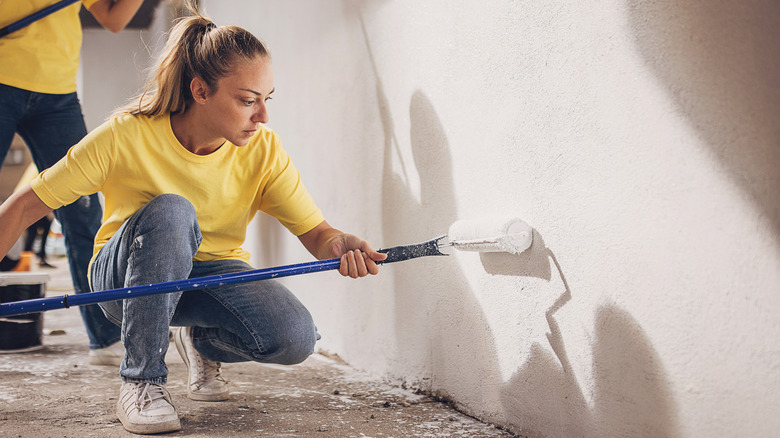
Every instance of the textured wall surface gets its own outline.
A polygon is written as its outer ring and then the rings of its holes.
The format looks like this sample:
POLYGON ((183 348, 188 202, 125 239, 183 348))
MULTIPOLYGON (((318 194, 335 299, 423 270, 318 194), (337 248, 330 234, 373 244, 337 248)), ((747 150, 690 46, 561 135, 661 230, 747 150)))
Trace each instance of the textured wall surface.
MULTIPOLYGON (((619 0, 573 2, 497 0, 491 2, 430 0, 272 1, 204 1, 205 11, 219 23, 245 26, 270 44, 277 80, 269 125, 278 132, 331 225, 368 238, 376 247, 418 242, 444 234, 453 220, 517 214, 535 228, 533 247, 523 255, 463 253, 384 266, 379 276, 355 281, 327 272, 285 280, 311 309, 322 335, 319 348, 338 354, 352 365, 450 399, 463 411, 528 437, 648 437, 777 436, 780 400, 780 115, 780 5, 775 1, 619 0)), ((259 217, 249 246, 259 267, 311 260, 298 241, 271 221, 259 217)))
MULTIPOLYGON (((154 17, 148 27, 140 29, 128 27, 116 35, 100 27, 88 27, 84 29, 79 74, 77 79, 82 108, 88 130, 92 130, 104 122, 115 109, 126 104, 130 98, 141 91, 146 78, 147 71, 165 40, 165 34, 168 30, 174 15, 173 8, 163 1, 155 10, 154 17)), ((141 13, 148 14, 144 7, 141 13)))

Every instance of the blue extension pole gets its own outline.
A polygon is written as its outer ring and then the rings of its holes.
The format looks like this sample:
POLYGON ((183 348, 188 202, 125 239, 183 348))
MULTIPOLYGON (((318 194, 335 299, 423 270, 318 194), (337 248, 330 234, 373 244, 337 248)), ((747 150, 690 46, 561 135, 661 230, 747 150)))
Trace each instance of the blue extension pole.
POLYGON ((212 286, 220 286, 245 282, 269 279, 336 269, 340 266, 340 259, 330 259, 328 260, 311 262, 257 270, 210 276, 123 288, 79 294, 40 298, 0 304, 0 317, 5 317, 65 308, 72 306, 84 305, 130 298, 135 298, 148 295, 192 290, 212 286))
POLYGON ((18 30, 32 23, 72 4, 81 0, 61 0, 32 14, 0 29, 0 37, 1 37, 18 30))
MULTIPOLYGON (((148 295, 192 290, 213 286, 218 286, 285 277, 336 269, 340 267, 340 258, 325 260, 247 271, 159 283, 71 295, 41 298, 5 303, 0 303, 0 317, 19 315, 110 301, 141 297, 148 295)), ((439 242, 444 236, 418 244, 407 245, 378 250, 378 252, 386 253, 388 257, 377 264, 391 263, 426 256, 445 256, 439 250, 439 242)))

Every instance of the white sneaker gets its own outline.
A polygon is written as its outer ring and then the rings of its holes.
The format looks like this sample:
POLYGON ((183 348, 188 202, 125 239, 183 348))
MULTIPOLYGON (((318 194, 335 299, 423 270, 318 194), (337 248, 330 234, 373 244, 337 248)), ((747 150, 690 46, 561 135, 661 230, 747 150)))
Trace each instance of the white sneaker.
POLYGON ((179 419, 168 392, 163 386, 149 383, 124 382, 121 387, 119 397, 116 408, 118 417, 126 430, 133 433, 142 434, 153 434, 181 430, 179 419))
POLYGON ((122 342, 117 342, 107 347, 99 349, 93 349, 89 350, 89 363, 94 365, 119 366, 123 360, 124 354, 124 348, 122 342))
POLYGON ((179 353, 188 369, 188 397, 193 400, 204 401, 221 401, 229 398, 228 382, 221 376, 221 363, 208 360, 201 356, 194 347, 191 336, 192 327, 180 327, 174 331, 174 342, 179 353))

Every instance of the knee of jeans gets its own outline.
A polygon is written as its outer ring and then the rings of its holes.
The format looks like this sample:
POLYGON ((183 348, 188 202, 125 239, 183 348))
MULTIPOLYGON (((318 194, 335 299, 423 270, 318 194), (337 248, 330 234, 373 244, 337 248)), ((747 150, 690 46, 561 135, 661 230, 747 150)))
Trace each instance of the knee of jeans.
POLYGON ((201 237, 195 209, 191 202, 182 196, 175 194, 163 194, 157 196, 147 203, 144 208, 156 226, 161 226, 169 233, 180 231, 186 233, 193 233, 196 240, 200 241, 201 237))
POLYGON ((170 193, 166 193, 155 197, 147 203, 146 208, 155 210, 155 214, 170 220, 183 221, 194 221, 196 218, 195 210, 191 202, 184 197, 180 195, 170 193))
POLYGON ((299 327, 297 330, 286 333, 280 333, 276 340, 272 342, 271 349, 266 353, 274 358, 273 362, 285 365, 292 365, 300 363, 307 359, 314 351, 314 346, 316 342, 316 331, 312 323, 311 327, 299 327))
POLYGON ((121 327, 122 321, 122 301, 110 301, 106 302, 98 303, 103 313, 109 321, 121 327))

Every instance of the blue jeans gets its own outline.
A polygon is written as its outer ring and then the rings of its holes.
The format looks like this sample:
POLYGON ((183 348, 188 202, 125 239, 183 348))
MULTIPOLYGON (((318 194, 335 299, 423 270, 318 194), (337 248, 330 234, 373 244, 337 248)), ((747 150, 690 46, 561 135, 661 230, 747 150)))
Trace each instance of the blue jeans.
MULTIPOLYGON (((169 343, 168 326, 193 326, 192 336, 195 349, 209 360, 221 362, 237 362, 250 361, 284 364, 300 363, 312 354, 318 336, 310 313, 291 292, 274 279, 211 287, 191 291, 160 294, 101 303, 106 316, 120 326, 126 353, 119 372, 124 381, 166 384, 168 371, 164 361, 169 343)), ((93 289, 104 290, 252 270, 251 266, 240 260, 192 261, 202 240, 194 208, 189 201, 179 195, 165 194, 154 198, 126 221, 98 254, 91 271, 93 289)))
MULTIPOLYGON (((5 159, 16 131, 23 138, 38 169, 45 170, 65 156, 70 147, 79 142, 87 133, 79 101, 76 93, 62 95, 37 93, 0 84, 0 163, 5 159)), ((90 291, 87 279, 87 268, 93 253, 94 237, 101 224, 102 211, 97 194, 79 198, 76 202, 58 209, 54 212, 62 227, 74 290, 76 294, 90 291)), ((79 306, 89 340, 90 349, 104 348, 118 341, 120 337, 119 329, 105 318, 98 305, 79 306)))

